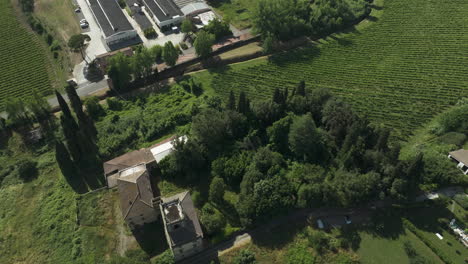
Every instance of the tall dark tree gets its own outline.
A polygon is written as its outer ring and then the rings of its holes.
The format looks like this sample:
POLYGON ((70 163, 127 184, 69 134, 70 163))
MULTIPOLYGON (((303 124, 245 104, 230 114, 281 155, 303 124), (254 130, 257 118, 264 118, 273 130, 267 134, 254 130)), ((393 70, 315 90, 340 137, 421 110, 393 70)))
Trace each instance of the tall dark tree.
POLYGON ((55 93, 60 107, 63 115, 67 118, 69 119, 73 119, 73 117, 70 110, 68 105, 60 93, 56 90, 55 93))
POLYGON ((81 100, 77 93, 75 88, 71 85, 67 85, 65 88, 72 107, 77 117, 79 126, 81 130, 84 130, 86 134, 92 138, 95 138, 97 134, 97 130, 92 119, 83 111, 83 105, 81 100))
POLYGON ((296 93, 294 94, 302 96, 306 96, 305 85, 305 81, 301 81, 298 85, 296 89, 296 93))
POLYGON ((237 107, 237 111, 240 113, 246 114, 250 109, 249 102, 244 91, 240 91, 242 92, 240 93, 237 107))
POLYGON ((232 90, 230 92, 229 99, 227 107, 230 110, 236 110, 236 99, 234 94, 232 90))

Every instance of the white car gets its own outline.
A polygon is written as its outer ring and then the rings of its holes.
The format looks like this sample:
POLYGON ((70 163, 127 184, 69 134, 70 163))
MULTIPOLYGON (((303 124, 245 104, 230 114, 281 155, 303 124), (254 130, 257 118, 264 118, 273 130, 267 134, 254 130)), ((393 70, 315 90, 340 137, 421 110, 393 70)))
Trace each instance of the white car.
POLYGON ((80 27, 83 29, 88 28, 89 27, 88 23, 80 23, 80 27))
POLYGON ((76 8, 75 11, 76 13, 80 13, 81 11, 81 9, 80 8, 76 8))

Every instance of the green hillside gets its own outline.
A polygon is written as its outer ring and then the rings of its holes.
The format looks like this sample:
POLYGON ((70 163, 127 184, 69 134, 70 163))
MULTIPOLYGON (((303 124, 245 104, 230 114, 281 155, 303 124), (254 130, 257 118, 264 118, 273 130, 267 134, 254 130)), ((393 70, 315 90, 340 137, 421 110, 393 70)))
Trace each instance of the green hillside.
POLYGON ((449 106, 453 104, 462 96, 468 96, 468 26, 468 2, 463 0, 417 0, 413 1, 397 0, 383 2, 377 0, 370 18, 350 33, 330 37, 316 45, 273 56, 270 60, 262 59, 230 66, 224 71, 207 72, 196 75, 201 80, 226 98, 231 90, 237 93, 244 89, 251 98, 266 97, 270 96, 274 88, 293 87, 299 80, 304 79, 310 87, 326 87, 336 94, 344 98, 363 114, 369 116, 371 120, 382 123, 396 130, 396 137, 406 138, 412 131, 449 106))

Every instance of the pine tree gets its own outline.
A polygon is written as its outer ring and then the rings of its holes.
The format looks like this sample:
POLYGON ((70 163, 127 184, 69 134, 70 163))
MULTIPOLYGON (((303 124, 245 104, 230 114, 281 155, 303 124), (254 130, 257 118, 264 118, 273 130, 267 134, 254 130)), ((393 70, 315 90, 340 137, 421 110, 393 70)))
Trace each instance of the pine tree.
POLYGON ((306 96, 305 85, 305 81, 301 81, 298 85, 296 91, 296 93, 297 95, 306 96))
POLYGON ((227 107, 230 110, 236 110, 236 99, 234 94, 232 90, 231 89, 229 99, 227 107))

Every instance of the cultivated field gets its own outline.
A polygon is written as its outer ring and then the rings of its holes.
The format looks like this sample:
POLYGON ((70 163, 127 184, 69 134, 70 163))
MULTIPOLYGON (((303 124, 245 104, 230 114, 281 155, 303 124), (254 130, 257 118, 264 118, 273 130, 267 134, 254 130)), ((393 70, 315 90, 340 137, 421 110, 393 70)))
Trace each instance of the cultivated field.
POLYGON ((407 138, 413 131, 445 108, 453 104, 462 96, 468 96, 468 61, 467 57, 468 45, 468 2, 463 0, 442 1, 436 0, 417 0, 413 1, 397 0, 383 2, 376 0, 376 5, 369 20, 364 22, 365 27, 359 26, 354 32, 330 37, 313 46, 273 56, 270 60, 260 59, 231 66, 224 70, 201 73, 197 75, 200 81, 216 90, 220 95, 227 96, 232 89, 238 94, 240 90, 246 91, 251 98, 270 97, 274 88, 293 87, 300 80, 305 80, 309 87, 325 87, 354 105, 354 108, 374 121, 381 122, 390 127, 396 129, 396 137, 407 138))
POLYGON ((48 72, 48 59, 41 45, 38 37, 33 33, 28 31, 17 19, 9 0, 0 0, 0 36, 0 72, 0 111, 4 109, 5 100, 10 97, 20 98, 30 93, 31 90, 35 88, 39 91, 45 94, 50 92, 50 82, 48 72))

